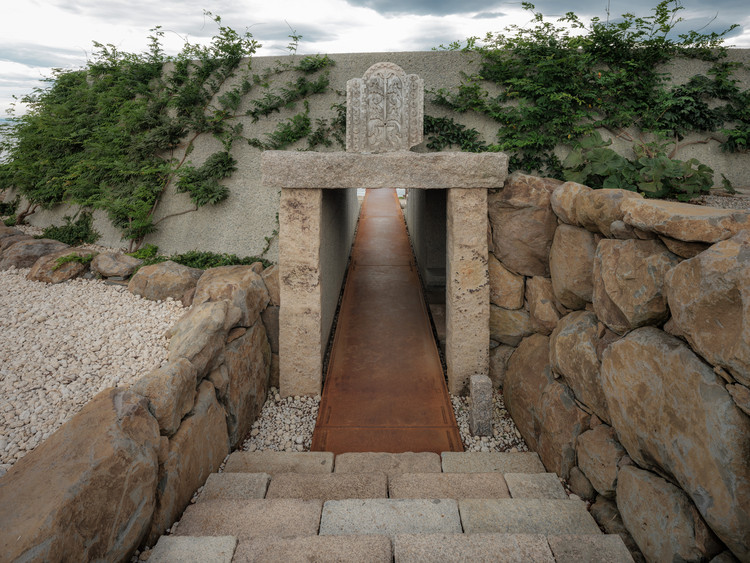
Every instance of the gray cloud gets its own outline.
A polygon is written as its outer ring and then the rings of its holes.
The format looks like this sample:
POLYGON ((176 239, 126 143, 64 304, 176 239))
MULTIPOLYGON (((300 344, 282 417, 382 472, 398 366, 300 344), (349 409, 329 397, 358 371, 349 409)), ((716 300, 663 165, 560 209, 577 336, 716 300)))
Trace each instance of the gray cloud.
POLYGON ((484 10, 493 7, 493 3, 489 5, 486 0, 464 0, 460 3, 453 0, 347 0, 350 5, 369 8, 386 15, 403 14, 429 15, 440 16, 470 13, 484 10))
POLYGON ((17 63, 32 67, 49 68, 64 68, 75 62, 80 61, 84 52, 81 50, 57 48, 31 43, 10 43, 0 42, 0 61, 4 61, 17 63))
POLYGON ((473 16, 474 19, 493 19, 502 17, 508 15, 503 12, 481 12, 473 16))

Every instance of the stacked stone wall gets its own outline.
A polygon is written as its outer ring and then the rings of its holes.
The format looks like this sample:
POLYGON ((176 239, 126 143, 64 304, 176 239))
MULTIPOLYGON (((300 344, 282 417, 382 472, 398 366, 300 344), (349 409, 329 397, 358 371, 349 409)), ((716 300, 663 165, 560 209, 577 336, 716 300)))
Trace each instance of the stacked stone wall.
POLYGON ((750 561, 750 320, 750 229, 750 213, 645 199, 636 193, 620 190, 594 190, 581 185, 513 173, 503 188, 488 195, 490 224, 491 342, 490 375, 495 385, 503 387, 506 405, 529 447, 538 452, 547 469, 567 478, 573 492, 593 502, 592 511, 606 531, 621 533, 637 555, 649 561, 708 560, 727 550, 741 561, 750 561))

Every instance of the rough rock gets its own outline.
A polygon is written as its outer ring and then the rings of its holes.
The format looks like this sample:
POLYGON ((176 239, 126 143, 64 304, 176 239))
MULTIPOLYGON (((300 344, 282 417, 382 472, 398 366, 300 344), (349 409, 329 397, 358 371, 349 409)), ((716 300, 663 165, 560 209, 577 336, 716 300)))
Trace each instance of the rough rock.
POLYGON ((121 561, 128 557, 132 548, 144 539, 154 509, 157 475, 159 432, 156 420, 150 415, 142 398, 122 388, 110 388, 99 393, 76 415, 32 452, 17 462, 0 481, 0 503, 5 509, 0 511, 0 554, 7 561, 121 561))
POLYGON ((576 204, 576 200, 580 193, 593 191, 590 187, 574 182, 565 182, 554 190, 551 196, 551 206, 556 215, 566 224, 576 226, 580 226, 577 216, 576 204))
POLYGON ((492 435, 493 394, 493 388, 491 380, 487 375, 475 374, 470 377, 469 388, 469 421, 470 431, 473 436, 488 436, 492 435))
POLYGON ((268 305, 261 315, 261 319, 266 330, 266 334, 271 348, 271 352, 275 354, 279 354, 279 334, 280 330, 279 319, 280 307, 268 305))
POLYGON ((627 547, 636 563, 645 563, 646 561, 637 544, 630 533, 625 526, 621 516, 614 501, 598 495, 595 502, 590 508, 590 512, 598 524, 606 534, 618 534, 627 547))
POLYGON ((0 223, 0 240, 6 237, 15 236, 24 234, 22 231, 13 227, 10 227, 0 223))
POLYGON ((578 465, 597 492, 607 498, 614 498, 616 491, 618 468, 618 462, 627 453, 617 439, 613 428, 605 424, 601 424, 579 436, 576 449, 577 453, 578 465))
POLYGON ((19 231, 19 234, 14 235, 0 236, 0 256, 8 248, 18 242, 26 240, 31 240, 34 238, 32 236, 24 234, 19 231))
POLYGON ((490 302, 496 306, 511 310, 521 309, 524 304, 524 276, 515 274, 506 269, 498 259, 491 253, 488 256, 488 267, 490 286, 490 302))
POLYGON ((600 241, 595 254, 593 276, 594 286, 593 301, 594 309, 599 319, 615 332, 621 334, 638 327, 651 324, 657 325, 667 320, 669 313, 665 291, 665 277, 668 271, 680 262, 680 258, 668 251, 660 241, 652 240, 607 240, 600 241))
POLYGON ((528 279, 526 292, 529 305, 529 310, 531 322, 534 331, 544 334, 550 334, 556 326, 560 318, 560 315, 555 305, 555 297, 550 279, 544 277, 536 276, 528 279))
POLYGON ((142 267, 133 276, 128 284, 128 290, 147 299, 158 301, 171 297, 176 300, 182 299, 186 291, 194 287, 203 273, 203 270, 184 266, 171 261, 164 262, 142 267))
POLYGON ((635 227, 686 242, 696 242, 715 243, 729 238, 750 227, 750 212, 716 208, 662 200, 632 199, 622 204, 625 222, 635 227))
POLYGON ((568 480, 568 485, 571 491, 584 500, 594 500, 596 496, 596 491, 589 480, 578 466, 571 468, 568 480))
POLYGON ((657 475, 633 466, 626 466, 621 470, 617 486, 617 506, 624 523, 648 561, 705 561, 721 552, 723 548, 700 516, 688 497, 682 490, 657 475))
POLYGON ((169 441, 167 450, 159 461, 159 478, 157 492, 157 503, 149 536, 149 543, 153 543, 180 515, 188 505, 196 489, 204 484, 209 475, 217 470, 226 456, 230 452, 224 409, 217 401, 213 385, 208 381, 203 381, 198 388, 194 406, 189 416, 184 419, 178 431, 169 441))
POLYGON ((608 402, 613 426, 630 457, 641 467, 672 476, 682 489, 689 495, 708 524, 741 561, 750 558, 750 467, 747 463, 747 453, 750 446, 750 418, 738 409, 722 381, 684 342, 653 327, 643 327, 612 344, 604 353, 601 370, 603 388, 608 402))
POLYGON ((521 340, 534 332, 529 313, 525 309, 511 310, 505 309, 491 305, 490 308, 490 338, 496 341, 507 345, 514 346, 518 345, 521 340))
POLYGON ((626 201, 642 199, 642 195, 632 191, 617 189, 601 189, 581 193, 575 200, 577 220, 581 226, 593 232, 598 232, 608 237, 612 236, 610 225, 614 222, 623 220, 624 214, 623 206, 626 201))
POLYGON ((56 240, 46 239, 30 239, 17 242, 5 250, 4 250, 0 259, 0 270, 6 270, 12 267, 19 269, 32 267, 37 260, 41 257, 71 247, 63 243, 56 240))
POLYGON ((502 344, 490 350, 489 355, 489 376, 493 383, 493 388, 498 388, 503 387, 504 380, 508 362, 511 355, 517 348, 502 344))
POLYGON ((270 304, 274 306, 280 306, 280 295, 279 272, 278 266, 274 264, 261 272, 261 276, 264 282, 268 292, 270 300, 270 304))
POLYGON ((68 255, 85 256, 91 256, 96 253, 92 251, 72 248, 66 248, 41 257, 35 262, 27 275, 27 279, 34 281, 38 281, 48 283, 60 283, 80 276, 89 270, 89 265, 81 262, 67 262, 60 266, 57 265, 57 260, 68 255))
POLYGON ((555 233, 550 253, 550 274, 554 293, 561 304, 572 310, 581 309, 593 300, 593 263, 597 245, 594 234, 584 229, 561 224, 555 233))
POLYGON ((125 254, 114 252, 105 252, 97 255, 91 262, 91 270, 99 274, 104 277, 120 277, 127 278, 131 276, 138 266, 144 261, 125 254))
POLYGON ((549 251, 557 224, 557 218, 550 204, 550 198, 553 191, 562 182, 555 180, 515 173, 507 178, 504 189, 488 195, 488 207, 490 220, 492 224, 493 240, 496 256, 507 268, 516 273, 528 276, 540 275, 549 276, 549 251))
POLYGON ((672 314, 672 320, 677 330, 699 354, 712 364, 728 370, 737 380, 750 386, 750 232, 745 232, 728 240, 716 244, 697 256, 683 262, 671 271, 667 277, 666 294, 672 314))
POLYGON ((685 242, 665 236, 659 236, 659 238, 671 252, 683 258, 692 258, 699 254, 711 246, 709 243, 697 242, 685 242))
POLYGON ((237 265, 212 268, 205 271, 198 281, 192 302, 194 306, 205 302, 226 300, 239 309, 242 313, 239 324, 245 327, 249 327, 253 325, 269 302, 269 295, 263 280, 253 269, 252 265, 237 265))
POLYGON ((565 381, 570 387, 579 401, 586 405, 602 420, 610 421, 606 398, 603 391, 599 373, 600 365, 596 348, 600 344, 598 321, 595 314, 585 311, 576 311, 562 318, 550 338, 550 362, 553 371, 565 377, 565 381))
POLYGON ((750 389, 744 385, 736 384, 727 385, 727 389, 738 407, 750 417, 750 389))

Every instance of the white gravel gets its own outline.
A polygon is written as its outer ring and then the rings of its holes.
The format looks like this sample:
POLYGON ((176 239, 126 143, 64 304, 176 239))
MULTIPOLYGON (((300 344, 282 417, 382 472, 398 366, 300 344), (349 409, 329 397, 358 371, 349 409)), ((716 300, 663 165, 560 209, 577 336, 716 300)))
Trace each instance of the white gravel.
POLYGON ((127 386, 167 360, 165 332, 186 312, 180 302, 169 300, 162 302, 149 301, 129 293, 124 286, 106 284, 102 281, 78 279, 55 285, 26 280, 28 269, 0 271, 0 473, 34 448, 77 412, 99 391, 111 386, 127 386))

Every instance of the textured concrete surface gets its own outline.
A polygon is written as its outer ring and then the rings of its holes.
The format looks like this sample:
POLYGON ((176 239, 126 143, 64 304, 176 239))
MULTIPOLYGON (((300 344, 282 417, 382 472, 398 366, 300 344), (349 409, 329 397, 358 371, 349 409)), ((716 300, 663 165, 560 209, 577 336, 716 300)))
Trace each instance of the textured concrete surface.
POLYGON ((440 499, 377 499, 351 500, 329 501, 324 504, 320 524, 320 535, 375 534, 386 535, 392 538, 398 533, 461 533, 462 531, 456 500, 440 499))
POLYGON ((228 500, 261 499, 265 497, 270 477, 268 473, 214 473, 209 476, 199 497, 197 502, 203 502, 211 500, 228 500))
POLYGON ((600 563, 624 563, 633 562, 633 558, 619 535, 603 535, 550 535, 547 539, 557 563, 580 563, 588 561, 596 561, 600 563))
POLYGON ((207 561, 214 563, 230 563, 233 559, 238 540, 232 536, 202 537, 192 537, 162 536, 150 553, 149 560, 153 563, 203 563, 207 561))
POLYGON ((392 547, 390 539, 384 536, 372 535, 350 536, 313 536, 282 539, 276 538, 258 538, 240 542, 235 553, 233 563, 259 563, 263 562, 306 563, 312 562, 343 563, 354 561, 378 563, 390 563, 392 559, 392 547))
POLYGON ((224 473, 237 472, 256 473, 263 472, 273 475, 280 473, 332 473, 335 458, 331 452, 284 452, 264 451, 262 452, 235 452, 230 455, 224 469, 224 473))
POLYGON ((411 473, 392 476, 389 480, 389 498, 413 498, 432 499, 447 498, 451 499, 474 498, 511 498, 503 474, 497 473, 470 474, 448 473, 411 473))
POLYGON ((465 499, 459 501, 462 525, 465 533, 532 533, 549 535, 566 534, 601 534, 598 526, 586 509, 586 505, 582 501, 570 500, 526 499, 465 499))
POLYGON ((554 563, 555 560, 544 536, 527 534, 471 534, 426 534, 420 535, 398 534, 394 542, 395 563, 438 562, 450 563, 458 561, 501 561, 505 563, 526 563, 532 561, 536 563, 554 563))
POLYGON ((512 453, 500 452, 496 453, 466 452, 443 452, 441 456, 442 460, 442 471, 446 473, 487 473, 491 472, 510 473, 545 473, 546 471, 537 454, 532 452, 518 452, 512 453))
POLYGON ((385 473, 377 472, 375 473, 358 473, 302 474, 298 473, 276 474, 271 481, 266 498, 300 498, 304 500, 318 499, 325 500, 359 499, 374 498, 388 498, 388 485, 385 473))
POLYGON ((548 499, 569 499, 558 477, 555 473, 536 473, 532 474, 514 473, 505 473, 505 477, 511 498, 548 499))
POLYGON ((395 454, 391 453, 363 452, 361 453, 347 453, 336 456, 334 471, 338 473, 366 473, 376 471, 384 472, 389 477, 405 473, 441 473, 440 455, 429 452, 422 452, 416 453, 410 452, 395 454))

